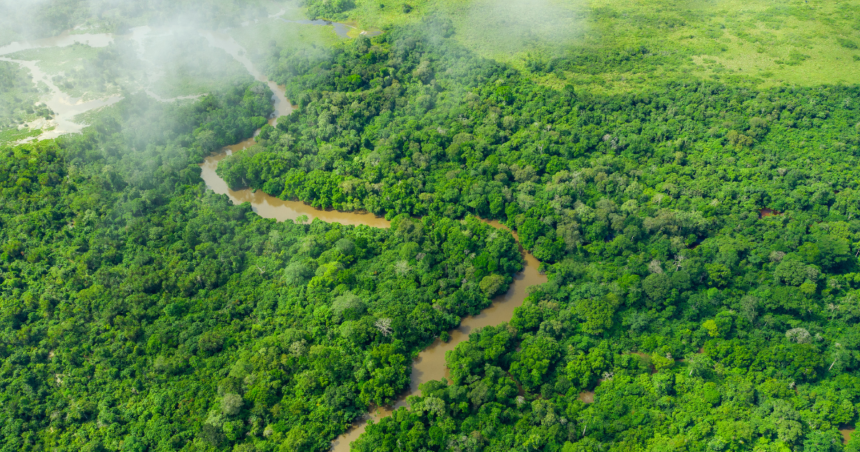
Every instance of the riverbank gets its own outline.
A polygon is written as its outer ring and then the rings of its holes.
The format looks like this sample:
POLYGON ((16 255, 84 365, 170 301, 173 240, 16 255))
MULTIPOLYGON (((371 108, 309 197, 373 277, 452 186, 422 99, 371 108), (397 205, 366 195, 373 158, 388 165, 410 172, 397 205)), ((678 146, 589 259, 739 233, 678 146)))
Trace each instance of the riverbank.
MULTIPOLYGON (((437 339, 420 353, 413 362, 409 388, 389 407, 378 407, 357 421, 352 428, 333 441, 333 452, 345 452, 349 450, 349 444, 362 434, 369 420, 378 420, 391 414, 392 410, 406 406, 407 397, 420 394, 420 385, 428 381, 439 380, 447 376, 448 370, 445 361, 445 354, 467 339, 472 332, 478 329, 506 322, 512 318, 516 308, 522 305, 528 293, 527 288, 547 281, 546 276, 540 273, 538 260, 520 247, 524 260, 524 269, 514 276, 514 280, 507 292, 494 298, 491 306, 475 316, 463 318, 459 326, 449 333, 449 340, 445 342, 437 339)), ((368 213, 346 212, 316 209, 300 201, 285 201, 255 189, 230 190, 226 182, 216 174, 217 164, 230 154, 246 149, 256 143, 253 137, 239 143, 223 148, 217 153, 207 157, 201 167, 201 175, 208 188, 219 194, 226 194, 234 204, 249 203, 258 215, 280 221, 319 219, 326 222, 335 222, 347 225, 363 225, 380 228, 390 227, 390 222, 368 213)), ((208 35, 209 42, 224 49, 245 66, 254 77, 267 83, 274 93, 275 112, 270 124, 275 125, 278 117, 289 114, 294 110, 286 98, 283 88, 264 78, 247 58, 238 43, 231 38, 208 35)), ((486 221, 494 228, 509 230, 497 221, 486 221)))

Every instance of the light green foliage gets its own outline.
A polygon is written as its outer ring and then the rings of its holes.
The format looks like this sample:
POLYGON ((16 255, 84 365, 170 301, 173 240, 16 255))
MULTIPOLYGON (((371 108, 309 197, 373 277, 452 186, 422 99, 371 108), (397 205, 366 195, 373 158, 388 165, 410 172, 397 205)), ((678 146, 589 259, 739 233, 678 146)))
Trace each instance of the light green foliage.
POLYGON ((605 93, 636 91, 667 77, 675 77, 690 73, 709 79, 742 79, 766 86, 783 85, 813 85, 855 82, 860 67, 856 18, 860 7, 856 1, 830 2, 807 2, 796 0, 778 4, 766 0, 690 2, 672 0, 650 0, 637 2, 606 0, 592 2, 543 0, 539 1, 445 0, 434 2, 413 2, 418 9, 410 14, 402 14, 400 5, 405 0, 358 0, 348 16, 365 28, 415 23, 430 14, 452 20, 456 40, 479 55, 507 63, 519 69, 528 70, 535 81, 559 88, 569 83, 605 93))
POLYGON ((557 357, 558 351, 558 345, 553 339, 543 336, 539 336, 526 339, 522 344, 522 349, 514 359, 513 363, 511 364, 510 371, 514 378, 526 387, 530 389, 538 388, 543 382, 551 366, 557 357))
POLYGON ((505 285, 505 278, 499 275, 493 274, 484 277, 480 282, 479 286, 488 296, 492 296, 497 295, 500 291, 505 285))
POLYGON ((354 7, 354 2, 351 0, 303 0, 303 4, 307 7, 307 14, 312 19, 317 19, 319 18, 331 20, 341 19, 345 12, 354 7))
POLYGON ((43 104, 39 103, 39 91, 33 83, 29 72, 15 64, 0 60, 0 144, 19 140, 31 134, 27 128, 19 130, 19 126, 40 117, 50 117, 51 114, 43 104))

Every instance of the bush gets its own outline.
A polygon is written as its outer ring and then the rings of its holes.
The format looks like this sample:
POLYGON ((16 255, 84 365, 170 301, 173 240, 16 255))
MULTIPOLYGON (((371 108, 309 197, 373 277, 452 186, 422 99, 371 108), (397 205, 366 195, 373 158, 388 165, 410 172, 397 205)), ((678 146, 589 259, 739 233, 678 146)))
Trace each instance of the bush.
POLYGON ((350 0, 305 0, 304 5, 308 8, 307 12, 309 17, 312 19, 324 18, 325 19, 336 19, 344 12, 354 7, 354 3, 350 0))

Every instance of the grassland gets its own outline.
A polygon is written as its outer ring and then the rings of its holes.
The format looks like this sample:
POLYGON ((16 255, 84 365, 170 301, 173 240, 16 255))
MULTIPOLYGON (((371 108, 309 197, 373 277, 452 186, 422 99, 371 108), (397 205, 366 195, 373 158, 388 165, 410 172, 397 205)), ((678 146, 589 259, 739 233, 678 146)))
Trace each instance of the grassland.
POLYGON ((460 43, 481 55, 527 69, 536 61, 549 61, 555 56, 575 54, 591 64, 572 70, 560 69, 535 77, 538 82, 553 85, 571 81, 605 91, 629 90, 668 76, 692 76, 708 79, 732 79, 761 86, 855 83, 860 79, 860 0, 847 0, 826 2, 798 0, 776 3, 766 0, 710 0, 695 2, 676 0, 629 0, 555 1, 436 0, 425 2, 405 0, 359 0, 357 6, 347 13, 362 28, 381 27, 417 21, 431 13, 452 19, 460 43), (618 64, 594 65, 591 58, 604 59, 615 55, 618 64))
POLYGON ((249 58, 261 71, 264 66, 266 56, 274 46, 282 49, 316 45, 326 46, 331 45, 341 40, 335 33, 333 27, 307 24, 288 23, 283 20, 306 20, 307 18, 297 8, 291 8, 278 18, 271 18, 238 28, 231 29, 230 34, 247 52, 249 58))
POLYGON ((13 143, 30 137, 34 137, 40 135, 42 131, 41 129, 33 129, 33 130, 26 128, 22 129, 12 128, 8 128, 0 131, 0 146, 9 143, 13 143))

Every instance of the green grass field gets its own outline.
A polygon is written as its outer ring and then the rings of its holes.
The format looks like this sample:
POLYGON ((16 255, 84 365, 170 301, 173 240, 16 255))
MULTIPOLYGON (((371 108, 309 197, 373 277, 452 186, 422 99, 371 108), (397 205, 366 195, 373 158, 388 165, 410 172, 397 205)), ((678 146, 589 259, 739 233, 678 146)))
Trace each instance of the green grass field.
POLYGON ((855 83, 860 80, 860 0, 849 0, 825 2, 798 0, 776 3, 766 0, 709 0, 697 2, 666 0, 520 1, 477 0, 465 2, 458 0, 434 0, 423 2, 404 0, 358 0, 358 5, 346 14, 362 28, 382 27, 413 22, 433 13, 452 19, 460 42, 480 55, 526 69, 532 60, 574 53, 599 56, 622 55, 643 49, 647 58, 598 70, 591 67, 573 71, 559 71, 535 78, 538 82, 553 85, 571 82, 602 91, 625 91, 670 76, 693 76, 710 79, 730 78, 761 86, 785 84, 804 85, 855 83), (412 10, 406 14, 403 4, 412 5, 412 10))
MULTIPOLYGON (((316 45, 326 46, 335 44, 341 40, 335 33, 333 27, 304 24, 288 23, 276 18, 270 18, 243 27, 230 30, 230 34, 246 51, 252 62, 262 71, 265 66, 265 58, 270 50, 273 42, 278 48, 293 48, 301 46, 316 45)), ((299 9, 291 8, 282 17, 288 20, 303 20, 307 19, 299 9)))

